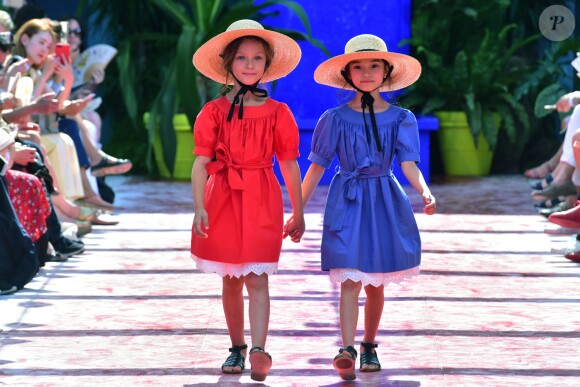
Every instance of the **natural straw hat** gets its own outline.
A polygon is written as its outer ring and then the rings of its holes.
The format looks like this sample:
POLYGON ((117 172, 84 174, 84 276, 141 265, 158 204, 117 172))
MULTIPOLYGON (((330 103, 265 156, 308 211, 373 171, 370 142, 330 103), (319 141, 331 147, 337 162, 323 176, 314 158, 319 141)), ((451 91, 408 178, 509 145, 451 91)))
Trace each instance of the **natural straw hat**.
POLYGON ((367 59, 381 59, 385 60, 394 67, 392 72, 384 85, 379 88, 379 91, 390 91, 402 89, 414 83, 419 77, 421 73, 421 64, 413 57, 403 54, 388 52, 385 42, 380 38, 374 35, 366 34, 362 34, 354 37, 348 41, 345 47, 345 53, 329 59, 319 65, 315 71, 314 76, 315 81, 322 84, 338 88, 354 89, 347 84, 341 73, 351 61, 367 59))
POLYGON ((233 77, 227 77, 227 73, 223 68, 221 55, 228 44, 238 38, 245 36, 256 36, 265 40, 270 46, 274 53, 274 57, 272 62, 261 79, 261 82, 269 82, 285 76, 291 72, 297 65, 301 57, 301 51, 299 45, 291 38, 283 34, 269 30, 264 29, 262 25, 254 20, 244 19, 235 22, 230 25, 227 30, 204 43, 194 54, 192 61, 197 70, 207 77, 219 83, 225 84, 227 79, 227 84, 233 84, 233 77))

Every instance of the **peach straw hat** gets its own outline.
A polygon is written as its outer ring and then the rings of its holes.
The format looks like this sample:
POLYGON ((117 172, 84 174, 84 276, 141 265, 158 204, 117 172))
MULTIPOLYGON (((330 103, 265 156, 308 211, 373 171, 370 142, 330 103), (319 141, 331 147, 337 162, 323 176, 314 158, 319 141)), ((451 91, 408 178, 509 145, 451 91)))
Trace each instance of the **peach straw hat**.
POLYGON ((227 78, 227 83, 231 85, 233 81, 232 77, 227 77, 227 72, 223 69, 221 55, 227 45, 236 39, 245 36, 256 36, 261 38, 268 42, 274 53, 274 57, 270 65, 262 77, 261 82, 269 82, 283 77, 287 75, 296 67, 300 60, 301 56, 301 50, 298 44, 291 38, 285 35, 271 30, 267 30, 259 23, 253 20, 243 19, 233 23, 228 27, 226 31, 212 38, 202 45, 194 54, 192 61, 197 70, 207 77, 219 83, 225 84, 227 78))
POLYGON ((398 53, 388 52, 386 44, 382 39, 374 35, 368 34, 363 34, 354 37, 348 41, 345 47, 344 54, 333 57, 320 64, 316 69, 314 75, 315 82, 337 88, 341 88, 354 89, 345 80, 341 73, 346 67, 348 63, 355 60, 372 59, 385 59, 393 68, 387 82, 380 87, 378 91, 392 91, 402 89, 414 83, 419 77, 421 73, 421 64, 414 58, 408 55, 398 53))

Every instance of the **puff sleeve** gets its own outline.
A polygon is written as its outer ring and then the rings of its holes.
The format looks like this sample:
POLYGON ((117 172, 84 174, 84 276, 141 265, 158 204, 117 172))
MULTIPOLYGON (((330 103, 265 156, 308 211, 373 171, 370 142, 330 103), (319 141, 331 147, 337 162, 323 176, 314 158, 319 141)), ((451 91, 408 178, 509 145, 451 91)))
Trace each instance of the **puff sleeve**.
POLYGON ((299 133, 296 121, 291 111, 287 105, 281 102, 276 112, 276 124, 274 132, 274 149, 276 157, 279 161, 297 159, 299 156, 299 133))
POLYGON ((193 134, 194 138, 194 147, 193 154, 200 156, 214 157, 218 134, 219 122, 217 108, 214 103, 210 102, 204 106, 198 115, 194 124, 193 134))
POLYGON ((320 118, 313 133, 312 144, 312 149, 308 159, 312 162, 317 164, 325 168, 329 168, 335 156, 338 144, 339 136, 339 128, 335 124, 335 114, 332 114, 330 110, 327 110, 320 118))
POLYGON ((416 163, 420 162, 420 150, 419 133, 416 119, 413 113, 405 109, 404 111, 405 116, 399 126, 398 136, 395 148, 396 156, 399 164, 406 161, 415 161, 416 163))

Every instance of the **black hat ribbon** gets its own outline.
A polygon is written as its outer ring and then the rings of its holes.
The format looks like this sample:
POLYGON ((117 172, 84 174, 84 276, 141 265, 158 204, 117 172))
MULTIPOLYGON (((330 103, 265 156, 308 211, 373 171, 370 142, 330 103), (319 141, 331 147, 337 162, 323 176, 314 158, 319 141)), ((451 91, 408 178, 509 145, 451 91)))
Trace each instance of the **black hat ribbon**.
POLYGON ((243 119, 243 99, 246 93, 249 91, 253 94, 258 97, 264 98, 268 96, 267 90, 258 88, 257 86, 259 81, 252 85, 247 85, 239 81, 232 73, 233 77, 241 87, 234 97, 228 114, 227 120, 228 122, 232 119, 235 107, 239 102, 240 106, 238 113, 238 119, 243 119))
MULTIPOLYGON (((380 152, 383 150, 378 131, 378 127, 377 127, 373 104, 374 104, 374 97, 370 94, 372 92, 364 91, 356 87, 346 72, 342 69, 341 74, 348 84, 356 90, 362 94, 361 99, 361 105, 365 127, 367 141, 370 145, 370 132, 366 121, 365 110, 368 106, 374 136, 378 151, 380 152)), ((393 65, 388 65, 388 71, 381 84, 389 77, 393 69, 393 65)))

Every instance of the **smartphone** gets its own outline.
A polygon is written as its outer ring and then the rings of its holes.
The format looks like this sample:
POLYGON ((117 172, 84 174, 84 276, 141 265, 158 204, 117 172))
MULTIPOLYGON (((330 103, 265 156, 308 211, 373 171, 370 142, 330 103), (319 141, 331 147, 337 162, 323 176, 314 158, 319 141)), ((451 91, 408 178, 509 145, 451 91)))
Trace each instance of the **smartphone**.
POLYGON ((8 168, 8 164, 4 157, 0 155, 0 175, 3 176, 4 176, 8 168))
POLYGON ((64 60, 60 58, 66 58, 69 63, 70 61, 70 45, 67 43, 60 42, 55 44, 55 56, 62 62, 60 63, 64 63, 64 60))
POLYGON ((572 65, 576 71, 576 72, 580 73, 580 53, 577 53, 577 57, 571 62, 572 65))

